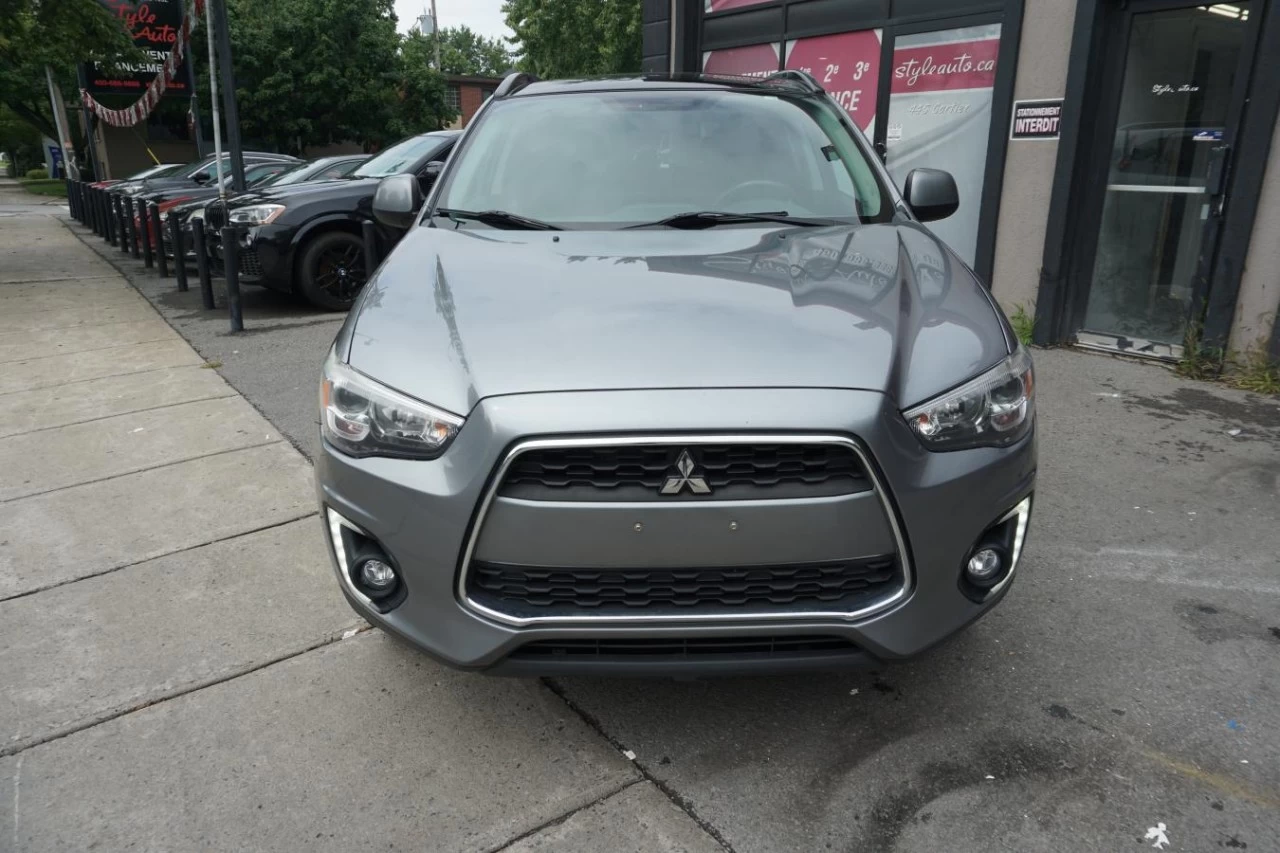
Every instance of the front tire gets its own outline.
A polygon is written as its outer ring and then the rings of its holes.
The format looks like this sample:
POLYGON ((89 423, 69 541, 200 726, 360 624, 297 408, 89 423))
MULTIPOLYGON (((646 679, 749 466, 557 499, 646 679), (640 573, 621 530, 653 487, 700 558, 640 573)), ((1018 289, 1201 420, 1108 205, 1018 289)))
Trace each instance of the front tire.
POLYGON ((299 289, 303 297, 312 304, 330 311, 344 311, 350 308, 368 279, 367 265, 364 257, 363 240, 347 232, 333 231, 321 234, 309 241, 304 248, 299 267, 299 289))

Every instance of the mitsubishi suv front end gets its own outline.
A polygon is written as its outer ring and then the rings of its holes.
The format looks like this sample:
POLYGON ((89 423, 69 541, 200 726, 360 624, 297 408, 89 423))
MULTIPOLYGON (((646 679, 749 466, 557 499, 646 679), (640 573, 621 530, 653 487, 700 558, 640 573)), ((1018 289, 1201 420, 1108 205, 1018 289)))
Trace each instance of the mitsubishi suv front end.
POLYGON ((341 591, 364 618, 453 666, 499 674, 608 673, 692 675, 829 669, 913 656, 971 623, 1002 598, 1016 574, 1031 514, 1036 468, 1034 379, 1031 360, 981 281, 922 222, 953 215, 959 201, 947 173, 917 169, 898 193, 865 138, 808 74, 784 72, 762 80, 675 77, 547 82, 512 74, 472 122, 426 198, 411 175, 385 178, 373 203, 379 221, 404 235, 356 301, 324 365, 319 399, 323 447, 315 466, 323 526, 341 591))

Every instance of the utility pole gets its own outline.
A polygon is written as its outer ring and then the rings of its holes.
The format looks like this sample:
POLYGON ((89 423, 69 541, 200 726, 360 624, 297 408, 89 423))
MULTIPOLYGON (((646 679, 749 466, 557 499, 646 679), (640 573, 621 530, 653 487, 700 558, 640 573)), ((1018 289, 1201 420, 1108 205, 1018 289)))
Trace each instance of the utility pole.
POLYGON ((229 30, 227 21, 225 0, 208 0, 206 7, 213 6, 213 11, 223 83, 222 90, 223 108, 226 115, 228 142, 229 143, 233 186, 236 192, 244 192, 246 188, 242 147, 241 142, 229 30))
MULTIPOLYGON (((51 68, 46 66, 45 71, 56 129, 60 137, 58 142, 63 155, 63 170, 65 176, 71 177, 70 172, 71 157, 68 148, 71 142, 66 123, 66 117, 61 95, 55 82, 54 76, 51 68)), ((78 174, 74 178, 79 179, 78 174)))
MULTIPOLYGON (((103 180, 108 177, 99 160, 96 139, 95 125, 96 118, 82 102, 82 116, 86 131, 87 144, 90 160, 96 180, 103 180)), ((87 89, 88 79, 84 63, 79 63, 77 67, 77 76, 80 89, 87 89)))
POLYGON ((436 70, 442 72, 441 55, 441 42, 440 27, 436 7, 436 0, 431 0, 431 15, 433 24, 434 38, 434 55, 436 70))
POLYGON ((220 198, 225 206, 226 199, 224 182, 220 119, 218 96, 218 70, 216 58, 214 29, 212 15, 212 2, 205 2, 206 28, 209 58, 209 69, 211 89, 212 115, 215 155, 215 166, 220 198))
POLYGON ((194 60, 193 56, 188 55, 185 60, 187 71, 188 90, 190 94, 189 107, 192 118, 194 139, 198 157, 203 158, 206 153, 197 93, 196 81, 194 71, 194 60))

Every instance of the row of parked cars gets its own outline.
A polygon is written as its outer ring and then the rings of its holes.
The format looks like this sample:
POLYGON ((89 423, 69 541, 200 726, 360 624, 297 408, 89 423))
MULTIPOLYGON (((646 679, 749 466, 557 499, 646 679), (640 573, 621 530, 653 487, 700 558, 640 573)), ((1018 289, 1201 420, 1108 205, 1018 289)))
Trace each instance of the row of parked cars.
MULTIPOLYGON (((165 220, 175 215, 186 237, 183 262, 196 262, 191 234, 195 220, 204 222, 207 253, 216 270, 221 266, 223 254, 219 230, 226 225, 236 226, 239 237, 239 281, 299 296, 316 306, 331 310, 347 310, 373 271, 365 258, 361 224, 373 220, 372 201, 380 180, 393 175, 413 175, 425 192, 436 179, 460 131, 438 131, 407 138, 375 155, 343 155, 306 161, 286 155, 252 151, 244 152, 246 191, 231 193, 229 158, 223 157, 225 201, 215 156, 187 164, 160 164, 123 180, 96 184, 113 194, 149 204, 155 203, 165 220)), ((381 224, 378 228, 379 255, 384 255, 403 233, 381 224)), ((167 226, 158 236, 166 254, 173 258, 174 249, 167 226)))

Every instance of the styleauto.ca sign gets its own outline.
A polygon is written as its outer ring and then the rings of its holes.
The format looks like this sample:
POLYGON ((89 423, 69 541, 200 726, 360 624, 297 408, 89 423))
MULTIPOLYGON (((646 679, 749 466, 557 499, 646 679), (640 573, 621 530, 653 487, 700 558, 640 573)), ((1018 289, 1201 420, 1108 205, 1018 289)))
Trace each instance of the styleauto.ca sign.
MULTIPOLYGON (((86 63, 87 87, 91 94, 141 93, 163 69, 163 65, 180 35, 184 11, 184 0, 99 0, 131 35, 134 45, 148 57, 145 62, 128 64, 112 70, 100 69, 93 63, 86 63)), ((165 91, 165 95, 190 95, 186 68, 179 70, 165 91)))

